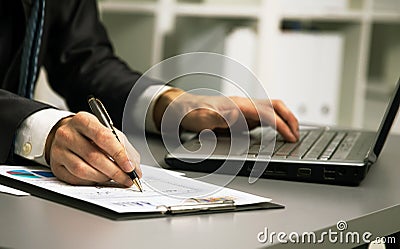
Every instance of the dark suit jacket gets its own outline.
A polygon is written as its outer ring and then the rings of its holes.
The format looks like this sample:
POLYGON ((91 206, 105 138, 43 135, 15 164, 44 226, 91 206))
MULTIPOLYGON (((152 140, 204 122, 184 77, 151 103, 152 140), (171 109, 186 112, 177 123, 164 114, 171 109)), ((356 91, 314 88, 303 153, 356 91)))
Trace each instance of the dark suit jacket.
MULTIPOLYGON (((120 127, 125 101, 135 81, 139 78, 140 74, 129 69, 127 65, 114 55, 112 46, 104 28, 99 19, 95 0, 46 0, 45 17, 42 41, 38 62, 40 66, 44 66, 47 72, 49 81, 53 89, 64 97, 71 111, 77 112, 83 110, 88 110, 87 96, 93 94, 101 99, 107 107, 117 127, 120 127)), ((16 95, 18 87, 22 45, 22 39, 17 53, 10 64, 4 77, 4 81, 0 83, 0 163, 11 163, 13 155, 13 142, 16 130, 24 119, 32 113, 50 106, 20 97, 16 95)), ((30 0, 20 0, 21 11, 25 13, 20 16, 27 16, 30 11, 30 0)), ((23 24, 25 28, 25 20, 20 20, 23 24)))

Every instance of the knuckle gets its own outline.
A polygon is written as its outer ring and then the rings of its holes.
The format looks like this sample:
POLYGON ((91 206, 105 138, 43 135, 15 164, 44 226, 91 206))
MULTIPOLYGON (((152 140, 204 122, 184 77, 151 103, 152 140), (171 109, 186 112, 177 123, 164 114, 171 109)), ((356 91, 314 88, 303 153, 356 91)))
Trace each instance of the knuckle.
POLYGON ((55 140, 57 141, 62 140, 60 141, 65 141, 67 142, 71 140, 71 136, 70 133, 69 128, 65 126, 62 126, 58 128, 55 133, 55 140))
POLYGON ((79 178, 86 179, 86 175, 85 166, 83 162, 77 162, 72 165, 70 165, 70 169, 75 176, 79 178))
POLYGON ((74 123, 78 123, 76 124, 88 122, 86 120, 86 118, 82 112, 79 112, 77 113, 72 117, 71 122, 74 123))
POLYGON ((98 128, 94 128, 94 137, 95 141, 100 142, 108 141, 106 140, 109 139, 110 136, 110 132, 107 130, 101 128, 103 127, 96 127, 98 128))
POLYGON ((76 113, 76 114, 73 118, 74 120, 78 122, 82 122, 84 123, 88 121, 87 113, 81 111, 81 112, 76 113))
POLYGON ((121 161, 122 160, 127 159, 124 148, 123 147, 119 147, 121 148, 117 150, 112 156, 113 159, 117 161, 121 161))
POLYGON ((91 118, 91 114, 90 114, 86 112, 80 111, 82 112, 79 112, 72 117, 71 122, 76 125, 83 127, 90 127, 91 125, 92 120, 91 118))
POLYGON ((122 173, 123 172, 117 169, 116 169, 111 173, 110 178, 112 179, 116 179, 120 178, 120 177, 122 173))
POLYGON ((98 160, 99 156, 98 152, 93 150, 89 150, 88 152, 87 150, 85 157, 87 161, 91 164, 96 164, 98 160))

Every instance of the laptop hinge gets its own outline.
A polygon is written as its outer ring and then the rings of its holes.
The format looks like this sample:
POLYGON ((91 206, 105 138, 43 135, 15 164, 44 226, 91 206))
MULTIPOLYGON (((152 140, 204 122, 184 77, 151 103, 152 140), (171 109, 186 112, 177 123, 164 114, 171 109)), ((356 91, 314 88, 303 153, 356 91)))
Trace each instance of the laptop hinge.
POLYGON ((374 154, 372 147, 368 152, 367 156, 368 162, 373 163, 375 163, 377 161, 377 157, 375 153, 374 154))

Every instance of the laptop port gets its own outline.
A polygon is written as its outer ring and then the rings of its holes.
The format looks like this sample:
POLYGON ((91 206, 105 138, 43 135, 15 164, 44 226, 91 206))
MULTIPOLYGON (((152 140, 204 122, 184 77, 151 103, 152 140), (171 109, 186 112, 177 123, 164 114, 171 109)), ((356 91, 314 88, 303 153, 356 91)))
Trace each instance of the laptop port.
POLYGON ((268 166, 266 170, 264 171, 264 175, 269 176, 284 176, 288 174, 288 169, 286 167, 282 166, 268 166))
POLYGON ((336 176, 336 171, 333 169, 328 168, 324 168, 323 176, 325 180, 335 180, 336 176))
POLYGON ((298 168, 297 173, 298 176, 307 177, 311 176, 312 171, 311 168, 298 168))
POLYGON ((268 175, 273 174, 274 170, 275 170, 274 167, 270 166, 268 166, 264 173, 264 175, 268 175))
POLYGON ((275 171, 274 169, 274 174, 279 175, 287 175, 288 173, 288 169, 286 167, 282 166, 276 166, 275 171))

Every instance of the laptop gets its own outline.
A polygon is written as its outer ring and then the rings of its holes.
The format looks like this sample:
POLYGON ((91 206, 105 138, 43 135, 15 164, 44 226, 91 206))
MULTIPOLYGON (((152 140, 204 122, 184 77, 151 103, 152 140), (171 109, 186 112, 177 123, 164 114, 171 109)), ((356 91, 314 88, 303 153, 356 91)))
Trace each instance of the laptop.
POLYGON ((285 142, 271 127, 261 127, 237 137, 227 136, 216 136, 212 134, 201 133, 193 137, 165 156, 166 163, 172 167, 177 169, 210 173, 214 172, 247 176, 254 176, 266 178, 312 182, 357 186, 364 179, 371 165, 377 161, 399 108, 400 98, 399 79, 378 130, 370 131, 355 129, 340 129, 336 127, 301 127, 299 141, 295 143, 285 142))

